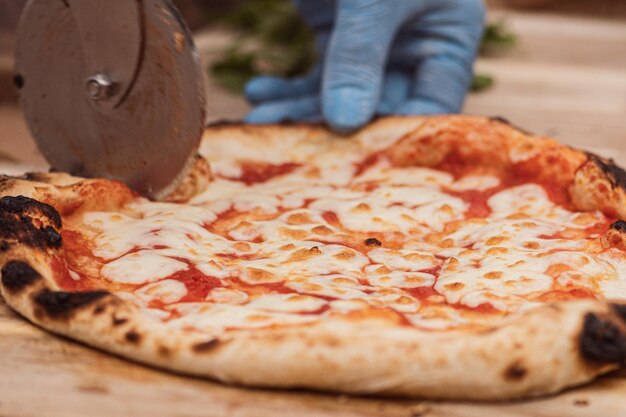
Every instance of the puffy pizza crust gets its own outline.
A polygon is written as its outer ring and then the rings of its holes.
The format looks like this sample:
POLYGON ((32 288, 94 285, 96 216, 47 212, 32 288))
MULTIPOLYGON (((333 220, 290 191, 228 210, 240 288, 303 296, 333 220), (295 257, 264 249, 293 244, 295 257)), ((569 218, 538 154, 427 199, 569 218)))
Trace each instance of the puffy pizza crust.
MULTIPOLYGON (((439 332, 396 326, 383 319, 346 320, 340 319, 313 324, 255 330, 232 331, 217 339, 182 329, 170 329, 146 317, 133 305, 106 291, 68 293, 58 289, 51 269, 56 257, 62 257, 61 216, 80 210, 114 211, 134 197, 124 185, 106 180, 86 180, 61 174, 33 174, 21 179, 3 177, 0 186, 0 262, 2 269, 0 288, 7 303, 29 320, 49 330, 126 357, 158 367, 237 384, 271 387, 296 387, 345 392, 461 399, 507 399, 547 394, 591 380, 598 375, 620 367, 626 359, 626 304, 599 301, 549 303, 488 329, 439 332)), ((442 153, 459 152, 456 159, 491 169, 507 169, 521 161, 529 161, 529 167, 558 165, 560 169, 545 168, 539 175, 557 175, 562 186, 569 187, 574 203, 581 209, 599 209, 621 215, 625 193, 621 179, 625 172, 609 162, 571 149, 548 139, 529 136, 498 121, 474 117, 450 116, 433 118, 399 117, 380 119, 350 138, 338 138, 318 125, 270 126, 221 125, 208 128, 200 152, 210 152, 213 141, 233 140, 233 152, 248 152, 251 159, 263 152, 270 158, 302 158, 322 146, 332 146, 345 153, 358 144, 374 151, 383 149, 398 165, 417 164, 432 166, 442 153), (609 185, 610 193, 603 193, 599 185, 609 185)), ((619 237, 624 228, 615 226, 611 232, 619 237)))

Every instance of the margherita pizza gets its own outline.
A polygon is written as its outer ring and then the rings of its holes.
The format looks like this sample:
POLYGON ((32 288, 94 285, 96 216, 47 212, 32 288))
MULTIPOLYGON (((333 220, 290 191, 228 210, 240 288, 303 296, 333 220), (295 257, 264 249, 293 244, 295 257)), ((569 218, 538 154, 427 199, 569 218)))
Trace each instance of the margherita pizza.
POLYGON ((224 124, 207 128, 202 144, 196 170, 168 202, 153 202, 138 196, 116 181, 76 178, 62 173, 32 174, 19 178, 3 178, 0 205, 1 292, 9 305, 29 320, 49 330, 140 362, 229 383, 263 387, 294 387, 345 392, 462 399, 507 399, 552 393, 620 367, 626 358, 626 300, 626 258, 626 173, 611 162, 565 146, 547 138, 528 135, 500 121, 474 116, 382 118, 350 137, 339 137, 315 125, 259 126, 224 124))

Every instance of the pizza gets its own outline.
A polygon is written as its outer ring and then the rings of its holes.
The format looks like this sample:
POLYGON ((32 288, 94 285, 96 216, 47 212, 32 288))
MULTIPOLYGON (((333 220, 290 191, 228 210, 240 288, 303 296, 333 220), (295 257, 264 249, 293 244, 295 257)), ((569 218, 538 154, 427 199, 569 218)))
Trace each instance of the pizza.
POLYGON ((65 173, 39 173, 1 179, 0 236, 1 291, 7 303, 28 320, 48 330, 129 359, 168 370, 245 386, 310 389, 350 393, 457 399, 500 400, 548 394, 583 383, 622 366, 626 358, 626 210, 626 173, 611 161, 524 132, 498 119, 465 116, 383 117, 351 136, 338 136, 316 124, 270 125, 217 124, 206 129, 193 172, 166 201, 148 201, 114 180, 77 178, 65 173))

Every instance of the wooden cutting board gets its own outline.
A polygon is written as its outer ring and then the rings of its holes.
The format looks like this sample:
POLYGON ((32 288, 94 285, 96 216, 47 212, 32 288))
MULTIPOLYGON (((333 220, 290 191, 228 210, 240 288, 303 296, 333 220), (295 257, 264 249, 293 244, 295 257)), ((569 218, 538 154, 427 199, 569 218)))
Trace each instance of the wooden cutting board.
MULTIPOLYGON (((609 375, 587 386, 550 397, 531 401, 496 404, 483 404, 377 399, 311 393, 244 389, 170 374, 131 363, 43 332, 12 313, 0 299, 0 417, 116 417, 120 416, 157 417, 227 416, 240 417, 311 417, 315 416, 344 417, 626 417, 626 372, 609 375)), ((496 86, 487 92, 471 96, 465 109, 469 113, 506 116, 518 124, 538 133, 553 135, 568 143, 589 148, 626 164, 626 27, 625 23, 515 13, 504 15, 520 38, 519 47, 509 55, 495 59, 480 59, 478 70, 496 77, 496 86)), ((0 106, 0 150, 23 162, 40 163, 40 158, 27 153, 35 151, 16 109, 0 106)), ((215 89, 211 94, 213 107, 208 110, 216 117, 238 118, 247 110, 246 104, 240 98, 223 96, 215 89)), ((217 36, 207 36, 197 40, 207 56, 215 52, 215 42, 223 44, 217 36)))

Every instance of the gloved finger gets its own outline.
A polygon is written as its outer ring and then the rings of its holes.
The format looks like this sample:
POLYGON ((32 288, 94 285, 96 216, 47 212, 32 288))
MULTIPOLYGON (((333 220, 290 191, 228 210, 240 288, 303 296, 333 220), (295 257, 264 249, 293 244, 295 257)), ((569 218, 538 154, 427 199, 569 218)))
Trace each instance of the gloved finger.
POLYGON ((310 95, 293 99, 288 99, 269 102, 258 105, 249 112, 243 120, 248 123, 259 124, 277 123, 283 121, 293 121, 306 119, 320 114, 320 100, 318 95, 310 95))
POLYGON ((335 130, 347 132, 356 129, 369 121, 375 112, 381 95, 382 79, 390 45, 401 21, 397 15, 397 10, 386 1, 374 0, 337 0, 337 8, 334 29, 326 52, 322 85, 322 113, 328 124, 335 130))
POLYGON ((336 0, 292 0, 298 10, 300 15, 303 19, 311 28, 317 32, 331 29, 335 15, 335 4, 336 0))
POLYGON ((402 115, 422 115, 443 114, 450 113, 450 110, 446 107, 430 99, 425 99, 415 98, 404 102, 395 108, 394 113, 402 115))
POLYGON ((459 112, 472 80, 472 67, 482 36, 484 26, 485 10, 481 0, 467 0, 451 2, 448 8, 440 6, 439 0, 424 0, 428 11, 417 16, 412 22, 401 30, 390 54, 390 63, 399 68, 414 68, 414 79, 411 95, 417 101, 423 103, 430 102, 430 105, 422 104, 408 106, 415 109, 425 106, 431 114, 437 108, 441 112, 459 112))
POLYGON ((250 102, 255 103, 270 101, 313 94, 319 90, 321 79, 321 68, 317 68, 305 76, 290 79, 272 76, 259 76, 252 79, 247 83, 244 89, 244 93, 246 97, 250 102))
POLYGON ((298 120, 302 122, 313 123, 317 124, 322 122, 323 120, 321 113, 318 113, 313 115, 304 117, 298 120))
POLYGON ((414 76, 414 82, 411 92, 411 97, 425 102, 429 101, 436 105, 432 108, 439 108, 446 113, 456 113, 460 111, 472 80, 473 74, 472 62, 474 58, 469 55, 467 50, 460 48, 456 51, 450 51, 451 47, 445 47, 447 51, 425 57, 417 65, 414 76))
POLYGON ((390 70, 386 72, 382 94, 382 95, 376 110, 376 114, 390 114, 394 113, 396 108, 408 98, 411 86, 411 75, 405 72, 394 70, 390 70))

